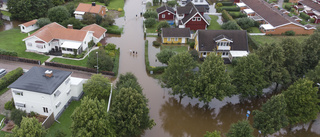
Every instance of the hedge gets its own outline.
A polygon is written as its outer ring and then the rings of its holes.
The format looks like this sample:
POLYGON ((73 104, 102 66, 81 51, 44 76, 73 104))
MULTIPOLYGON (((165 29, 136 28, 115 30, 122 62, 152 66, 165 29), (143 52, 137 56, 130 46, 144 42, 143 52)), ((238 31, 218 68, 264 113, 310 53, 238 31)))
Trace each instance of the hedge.
POLYGON ((223 10, 230 11, 240 11, 240 7, 225 7, 220 9, 223 11, 223 10))
POLYGON ((121 29, 113 29, 109 28, 107 32, 107 33, 112 34, 114 34, 121 35, 122 31, 121 29))
POLYGON ((153 71, 154 74, 163 73, 166 67, 167 66, 161 67, 151 67, 149 62, 148 53, 148 40, 146 40, 145 43, 145 59, 146 69, 148 74, 151 72, 149 71, 153 71))
POLYGON ((114 72, 114 76, 117 76, 119 67, 119 59, 120 53, 120 49, 119 47, 116 51, 116 55, 114 60, 114 64, 112 72, 114 72))
POLYGON ((223 9, 222 14, 223 19, 227 20, 225 21, 234 20, 232 17, 233 16, 229 16, 231 15, 225 10, 224 11, 223 9))
POLYGON ((4 55, 13 56, 17 57, 18 56, 17 52, 9 51, 2 49, 0 49, 0 55, 4 55))
POLYGON ((5 76, 0 79, 0 90, 1 90, 8 87, 8 86, 19 78, 23 73, 23 69, 19 67, 19 68, 16 69, 12 71, 7 73, 5 76))
POLYGON ((232 6, 233 4, 233 2, 218 2, 220 3, 224 6, 232 6))
POLYGON ((243 13, 239 12, 230 12, 229 15, 233 17, 231 18, 238 18, 247 17, 247 15, 243 13))
POLYGON ((309 18, 311 17, 303 12, 301 12, 300 15, 300 17, 306 20, 311 19, 309 18))

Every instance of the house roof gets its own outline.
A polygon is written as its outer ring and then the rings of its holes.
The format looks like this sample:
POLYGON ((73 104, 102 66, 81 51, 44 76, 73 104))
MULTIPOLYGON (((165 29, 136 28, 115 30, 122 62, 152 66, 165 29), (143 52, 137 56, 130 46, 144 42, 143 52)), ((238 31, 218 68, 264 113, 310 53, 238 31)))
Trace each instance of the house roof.
POLYGON ((175 10, 173 8, 166 5, 162 6, 156 9, 156 10, 158 14, 163 12, 167 10, 172 13, 175 14, 175 10))
POLYGON ((87 26, 86 26, 81 29, 82 30, 89 31, 93 31, 94 32, 93 35, 94 37, 99 38, 108 30, 96 24, 92 24, 87 26))
POLYGON ((215 40, 217 40, 217 38, 223 35, 225 39, 226 37, 234 42, 230 43, 231 49, 229 50, 244 51, 249 51, 248 44, 247 36, 247 32, 244 30, 199 30, 197 31, 198 35, 198 41, 199 51, 212 51, 217 48, 216 47, 215 40))
POLYGON ((191 33, 190 35, 190 29, 188 28, 162 28, 162 36, 165 37, 190 37, 191 33))
POLYGON ((311 0, 302 0, 298 2, 309 7, 319 12, 320 12, 320 4, 316 3, 318 2, 314 2, 311 0))
POLYGON ((192 2, 188 2, 184 7, 178 7, 177 10, 177 14, 190 14, 190 13, 193 9, 197 9, 199 12, 204 12, 206 11, 205 7, 199 6, 195 6, 192 2))
POLYGON ((186 24, 188 22, 197 14, 209 25, 209 22, 197 11, 199 10, 192 10, 191 13, 186 16, 181 20, 181 24, 186 24))
POLYGON ((8 86, 8 88, 13 88, 30 91, 33 92, 42 93, 51 95, 70 75, 73 72, 54 69, 50 69, 41 67, 32 67, 31 69, 16 80, 15 82, 8 86), (52 71, 53 76, 49 78, 45 76, 45 71, 48 70, 52 71))
POLYGON ((24 41, 26 39, 34 36, 39 38, 46 42, 49 42, 54 39, 61 39, 79 41, 83 41, 83 40, 87 34, 87 31, 84 30, 68 29, 55 22, 53 22, 41 28, 31 35, 24 39, 22 40, 24 41))
POLYGON ((28 27, 32 25, 36 24, 37 20, 37 19, 33 20, 32 20, 28 22, 21 24, 18 26, 22 25, 26 27, 28 27))
POLYGON ((92 6, 92 4, 79 3, 79 4, 75 11, 79 11, 92 13, 99 14, 99 13, 102 9, 103 6, 101 5, 97 5, 97 4, 94 6, 92 6))

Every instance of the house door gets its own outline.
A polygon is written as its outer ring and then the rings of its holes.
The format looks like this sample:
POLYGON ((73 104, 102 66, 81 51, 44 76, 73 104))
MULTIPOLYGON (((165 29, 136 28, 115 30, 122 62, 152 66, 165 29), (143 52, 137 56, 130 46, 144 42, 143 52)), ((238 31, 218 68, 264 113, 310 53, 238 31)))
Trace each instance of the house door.
POLYGON ((58 46, 55 46, 55 50, 58 51, 59 47, 58 49, 58 46))

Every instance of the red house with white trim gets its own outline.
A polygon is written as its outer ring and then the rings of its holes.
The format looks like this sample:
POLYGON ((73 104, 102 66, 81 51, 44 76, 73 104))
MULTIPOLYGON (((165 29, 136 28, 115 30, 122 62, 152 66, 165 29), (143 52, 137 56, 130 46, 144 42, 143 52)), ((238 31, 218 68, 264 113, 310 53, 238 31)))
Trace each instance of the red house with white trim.
POLYGON ((159 21, 164 20, 174 20, 174 18, 176 15, 175 10, 173 8, 166 5, 162 6, 156 9, 156 10, 158 14, 158 19, 159 21))
POLYGON ((209 22, 204 18, 203 13, 207 10, 203 7, 198 7, 193 4, 194 3, 189 2, 186 6, 177 8, 176 20, 176 24, 177 24, 179 28, 190 28, 190 30, 206 29, 209 24, 209 22))

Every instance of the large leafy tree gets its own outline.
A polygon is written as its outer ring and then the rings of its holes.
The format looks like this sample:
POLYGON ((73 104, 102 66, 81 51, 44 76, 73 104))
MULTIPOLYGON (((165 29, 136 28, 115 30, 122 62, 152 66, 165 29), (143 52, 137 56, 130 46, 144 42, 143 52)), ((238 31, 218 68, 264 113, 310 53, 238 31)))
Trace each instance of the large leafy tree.
POLYGON ((168 22, 166 21, 160 21, 157 27, 157 32, 160 33, 162 28, 169 28, 170 26, 168 22))
POLYGON ((106 106, 106 104, 104 100, 99 101, 97 98, 93 99, 92 99, 88 97, 84 97, 81 101, 81 105, 75 109, 72 115, 71 114, 72 123, 71 127, 72 135, 75 136, 79 136, 94 137, 101 136, 114 137, 115 133, 109 121, 108 120, 108 116, 106 106))
POLYGON ((221 137, 221 133, 222 132, 218 131, 214 130, 216 131, 210 132, 206 131, 206 135, 205 133, 204 137, 221 137))
POLYGON ((320 61, 317 66, 316 66, 314 70, 310 70, 306 75, 307 78, 314 82, 315 85, 318 86, 317 83, 320 83, 320 61))
POLYGON ((10 119, 14 121, 14 123, 18 126, 20 126, 21 122, 24 116, 25 118, 27 114, 25 113, 27 112, 20 109, 15 109, 13 110, 12 110, 10 119))
POLYGON ((21 122, 21 126, 15 126, 15 127, 12 131, 12 136, 15 137, 44 137, 46 135, 46 131, 45 130, 42 126, 40 122, 35 118, 29 118, 23 117, 21 122))
POLYGON ((97 64, 97 60, 98 60, 98 64, 99 70, 110 71, 112 71, 113 67, 113 59, 108 55, 107 54, 103 48, 102 47, 97 51, 98 53, 98 58, 96 52, 91 52, 89 55, 87 63, 87 67, 90 68, 96 68, 97 64))
POLYGON ((253 127, 261 131, 264 135, 271 134, 272 134, 278 131, 282 128, 287 126, 288 124, 288 119, 286 115, 286 107, 287 107, 283 93, 278 95, 274 96, 264 104, 262 106, 261 111, 257 110, 254 110, 253 112, 254 120, 253 127))
POLYGON ((174 95, 179 95, 181 101, 182 98, 187 95, 189 96, 192 94, 193 82, 195 75, 193 70, 196 66, 196 63, 189 53, 185 52, 176 55, 170 58, 168 62, 168 66, 165 70, 161 79, 164 84, 165 82, 164 86, 168 88, 172 88, 172 90, 171 94, 174 95))
POLYGON ((239 58, 237 64, 234 68, 233 74, 232 75, 232 79, 233 79, 232 83, 236 86, 237 90, 236 90, 242 97, 259 96, 263 94, 262 90, 268 85, 268 82, 266 81, 264 64, 263 63, 256 54, 251 54, 246 57, 239 58))
POLYGON ((61 24, 62 25, 65 27, 69 26, 68 25, 68 24, 72 24, 74 29, 80 29, 84 26, 83 25, 80 20, 76 19, 73 17, 72 17, 68 19, 63 21, 61 24))
POLYGON ((287 104, 287 115, 289 120, 289 124, 293 125, 294 124, 301 122, 307 122, 311 120, 316 119, 320 109, 320 107, 318 104, 320 101, 317 97, 318 88, 317 87, 313 87, 313 82, 307 79, 299 79, 285 91, 283 93, 285 97, 285 100, 287 104))
POLYGON ((51 23, 50 19, 48 18, 40 18, 39 20, 38 18, 36 25, 37 25, 41 28, 46 25, 51 23))
POLYGON ((48 9, 54 6, 53 5, 51 1, 52 0, 8 0, 7 4, 9 12, 11 13, 11 18, 15 20, 24 21, 29 21, 35 19, 41 18, 42 17, 46 17, 48 9))
POLYGON ((129 88, 121 88, 121 89, 117 91, 112 101, 112 106, 110 112, 110 117, 111 123, 114 127, 117 134, 117 136, 138 136, 142 134, 145 129, 151 129, 155 124, 153 120, 149 118, 149 109, 147 105, 148 100, 146 98, 143 94, 135 89, 129 88))
POLYGON ((303 73, 301 67, 303 55, 302 57, 302 47, 298 41, 299 40, 293 39, 284 39, 280 44, 281 47, 283 48, 285 55, 284 67, 287 69, 290 75, 291 79, 291 81, 295 81, 296 80, 300 77, 302 77, 303 73))
POLYGON ((93 74, 90 79, 84 84, 83 83, 83 88, 85 95, 86 95, 90 98, 95 99, 93 98, 98 98, 100 100, 104 99, 108 99, 110 93, 111 87, 110 80, 102 75, 100 74, 93 74))
POLYGON ((120 90, 122 88, 127 88, 131 87, 131 88, 136 90, 141 93, 142 93, 142 88, 138 82, 136 76, 130 72, 125 73, 127 74, 120 74, 119 79, 116 83, 116 87, 118 87, 115 89, 120 90))
POLYGON ((50 8, 48 11, 48 18, 53 22, 62 23, 64 21, 69 19, 71 15, 70 14, 66 7, 62 6, 55 6, 57 7, 50 8))
POLYGON ((290 82, 290 77, 289 73, 284 66, 285 57, 284 50, 280 46, 273 43, 274 44, 267 44, 263 46, 258 49, 257 54, 262 62, 264 63, 266 72, 265 75, 267 79, 271 82, 275 82, 277 86, 276 86, 277 88, 278 84, 286 84, 290 82))
POLYGON ((227 22, 223 24, 222 24, 221 28, 225 30, 239 30, 240 29, 236 22, 237 21, 229 21, 227 22))
POLYGON ((226 133, 227 137, 253 137, 252 133, 254 129, 252 127, 249 122, 250 121, 244 120, 240 121, 239 121, 236 123, 231 125, 231 126, 227 134, 226 133))
POLYGON ((241 18, 237 20, 237 24, 243 29, 247 29, 254 26, 254 20, 253 19, 246 17, 242 17, 244 18, 241 18))
POLYGON ((311 35, 304 41, 302 47, 303 45, 303 63, 304 71, 306 72, 311 69, 315 69, 314 68, 318 63, 318 62, 320 59, 320 33, 319 31, 315 31, 315 33, 311 35))
POLYGON ((216 98, 221 101, 222 100, 227 96, 231 96, 233 93, 234 88, 231 84, 231 79, 229 75, 226 71, 226 67, 222 58, 214 53, 210 53, 206 58, 200 68, 200 71, 197 77, 194 82, 195 84, 195 90, 193 90, 193 97, 195 97, 199 98, 199 101, 204 101, 202 102, 208 103, 214 98, 216 98))
POLYGON ((176 54, 174 51, 167 49, 163 50, 161 50, 161 52, 156 54, 156 56, 161 63, 168 64, 169 59, 176 54))

